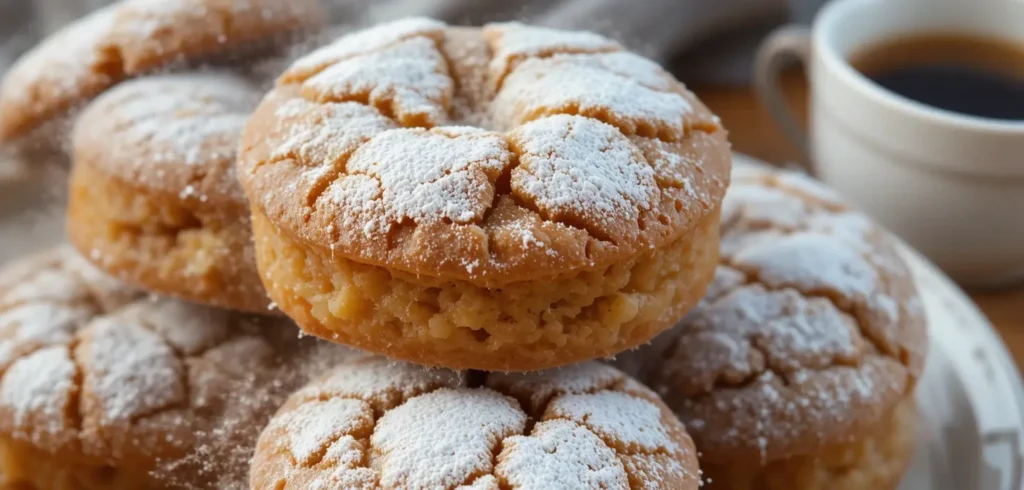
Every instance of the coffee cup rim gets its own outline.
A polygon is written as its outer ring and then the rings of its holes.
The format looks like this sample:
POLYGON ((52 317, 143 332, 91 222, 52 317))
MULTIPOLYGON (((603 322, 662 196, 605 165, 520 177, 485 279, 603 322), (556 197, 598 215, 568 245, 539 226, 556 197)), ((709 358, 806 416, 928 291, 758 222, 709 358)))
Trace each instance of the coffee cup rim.
POLYGON ((854 68, 846 57, 840 54, 828 35, 850 10, 872 4, 881 5, 889 3, 885 0, 836 0, 827 3, 819 12, 812 26, 813 49, 822 51, 821 60, 825 66, 871 100, 891 110, 901 111, 916 118, 932 123, 956 127, 960 129, 991 134, 1017 135, 1024 134, 1024 121, 1011 121, 988 118, 937 108, 914 100, 885 89, 854 68))

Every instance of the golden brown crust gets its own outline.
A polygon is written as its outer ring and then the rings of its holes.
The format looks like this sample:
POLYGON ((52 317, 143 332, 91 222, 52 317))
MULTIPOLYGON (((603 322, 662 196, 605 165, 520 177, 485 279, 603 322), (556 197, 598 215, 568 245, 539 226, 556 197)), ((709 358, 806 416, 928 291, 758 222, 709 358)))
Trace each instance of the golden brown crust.
POLYGON ((259 283, 253 250, 247 203, 236 179, 234 164, 238 138, 248 114, 260 94, 242 78, 225 73, 186 73, 146 77, 129 81, 98 98, 80 115, 73 136, 74 158, 68 219, 70 241, 95 265, 117 277, 150 290, 223 307, 267 314, 269 299, 259 283))
POLYGON ((0 92, 0 143, 16 139, 121 81, 173 63, 192 62, 228 52, 251 51, 255 43, 319 25, 322 17, 317 0, 280 1, 272 0, 223 1, 217 0, 124 0, 119 3, 99 10, 65 27, 22 56, 5 75, 0 92))
MULTIPOLYGON (((76 468, 113 475, 123 468, 126 474, 147 478, 145 488, 179 488, 190 485, 225 488, 243 472, 256 433, 293 386, 304 381, 288 367, 303 358, 291 326, 162 298, 144 296, 95 270, 69 248, 62 247, 0 269, 0 413, 0 437, 12 444, 22 444, 76 468)), ((21 474, 31 483, 44 482, 54 474, 26 474, 6 467, 6 474, 21 474)))
POLYGON ((889 413, 884 414, 879 422, 854 439, 823 448, 815 453, 774 461, 766 465, 708 464, 701 462, 706 490, 816 490, 826 488, 830 490, 894 490, 898 488, 911 461, 917 436, 918 416, 913 396, 907 396, 889 413))
POLYGON ((247 0, 243 1, 201 0, 150 1, 125 0, 115 12, 113 29, 101 48, 118 50, 126 74, 140 74, 180 60, 199 59, 230 50, 251 51, 253 45, 281 35, 315 28, 323 23, 324 15, 319 0, 247 0))
POLYGON ((0 436, 0 466, 6 473, 0 476, 8 486, 0 485, 0 489, 7 490, 134 490, 142 488, 153 488, 146 469, 120 468, 116 469, 74 462, 40 450, 30 444, 0 436))
POLYGON ((72 138, 75 164, 88 166, 121 181, 131 183, 147 193, 180 200, 183 207, 207 213, 223 212, 227 218, 236 219, 248 205, 238 184, 234 166, 237 150, 237 142, 245 123, 261 93, 246 80, 227 72, 195 72, 152 76, 129 81, 99 97, 79 115, 72 138))
POLYGON ((367 489, 428 488, 496 490, 502 488, 564 488, 569 486, 615 489, 696 489, 699 485, 696 452, 685 430, 653 392, 611 367, 594 363, 579 364, 561 370, 523 375, 487 375, 476 388, 462 387, 458 376, 448 370, 428 371, 418 366, 368 357, 339 367, 291 396, 261 435, 249 474, 252 490, 326 488, 367 489))
POLYGON ((319 253, 411 273, 493 287, 517 281, 538 280, 624 261, 685 236, 716 211, 727 183, 731 159, 724 131, 711 113, 664 70, 597 35, 548 30, 515 24, 491 24, 482 29, 450 28, 435 21, 414 17, 348 35, 292 64, 257 109, 243 134, 239 163, 241 180, 254 206, 292 238, 319 253), (551 83, 565 86, 565 90, 545 90, 551 83), (472 125, 482 129, 445 127, 455 124, 472 125), (538 72, 535 85, 527 79, 538 72))
POLYGON ((757 466, 793 457, 811 456, 828 447, 860 438, 892 413, 901 401, 910 398, 922 368, 927 344, 925 317, 910 274, 887 233, 837 199, 827 189, 798 174, 738 167, 723 205, 721 263, 705 300, 670 333, 675 337, 659 358, 656 352, 649 381, 688 426, 708 464, 757 466))
POLYGON ((38 126, 63 113, 76 104, 96 95, 125 78, 117 54, 95 49, 112 26, 114 7, 99 10, 63 28, 26 53, 5 73, 0 90, 0 141, 6 142, 23 136, 38 126))

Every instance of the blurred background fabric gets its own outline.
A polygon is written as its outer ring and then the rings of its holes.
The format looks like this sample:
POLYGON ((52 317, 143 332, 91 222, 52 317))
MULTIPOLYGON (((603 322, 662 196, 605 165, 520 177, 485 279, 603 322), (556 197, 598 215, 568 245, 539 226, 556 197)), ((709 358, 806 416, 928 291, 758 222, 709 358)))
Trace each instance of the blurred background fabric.
MULTIPOLYGON (((591 30, 613 37, 632 49, 665 64, 686 83, 744 84, 748 81, 751 60, 758 41, 773 27, 789 21, 808 21, 823 0, 323 0, 328 9, 330 23, 339 26, 357 28, 406 16, 419 15, 437 18, 455 24, 479 24, 492 21, 517 20, 553 27, 591 30)), ((88 12, 111 2, 107 0, 0 0, 0 71, 4 71, 20 54, 46 35, 88 12)), ((137 0, 157 3, 171 0, 137 0)))

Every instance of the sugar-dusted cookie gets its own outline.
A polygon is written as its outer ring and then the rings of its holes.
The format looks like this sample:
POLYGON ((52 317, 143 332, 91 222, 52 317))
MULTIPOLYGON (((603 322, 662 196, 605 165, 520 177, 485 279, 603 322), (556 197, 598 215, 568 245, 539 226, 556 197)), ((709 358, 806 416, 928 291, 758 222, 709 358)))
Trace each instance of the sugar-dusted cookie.
POLYGON ((641 350, 635 353, 647 360, 647 380, 686 425, 701 452, 701 465, 712 489, 896 489, 913 452, 917 415, 913 391, 923 367, 926 349, 926 320, 909 271, 895 249, 891 237, 861 214, 852 210, 826 188, 798 174, 753 168, 737 168, 723 206, 721 265, 705 299, 670 335, 672 339, 663 351, 641 350))
POLYGON ((63 246, 0 268, 0 471, 10 483, 37 489, 118 490, 202 488, 244 489, 247 464, 259 431, 292 389, 306 381, 301 370, 291 369, 306 351, 283 320, 246 316, 137 292, 97 271, 71 249, 63 246))
POLYGON ((235 157, 240 133, 260 94, 247 81, 227 73, 212 72, 159 75, 130 80, 99 97, 80 115, 73 136, 73 163, 67 225, 71 242, 96 266, 127 282, 157 292, 230 309, 267 313, 269 301, 256 270, 248 205, 235 176, 235 157))
POLYGON ((506 488, 529 490, 574 489, 695 489, 700 485, 696 454, 687 432, 654 393, 612 367, 597 363, 586 363, 541 373, 485 376, 480 387, 466 387, 454 373, 369 357, 342 365, 292 395, 261 435, 250 470, 252 490, 345 489, 434 489, 495 490, 506 488))
POLYGON ((315 27, 322 22, 319 0, 123 0, 88 15, 66 26, 23 55, 6 73, 0 86, 0 143, 16 139, 125 79, 173 64, 187 64, 217 56, 228 56, 252 52, 255 47, 269 45, 287 34, 315 27))
POLYGON ((248 122, 239 153, 240 179, 251 202, 258 264, 265 285, 277 305, 311 334, 399 359, 436 366, 510 371, 535 370, 611 355, 647 341, 676 322, 698 300, 713 274, 718 244, 719 204, 728 180, 731 159, 725 133, 718 121, 690 92, 657 65, 596 34, 559 31, 517 24, 492 24, 480 29, 454 28, 429 19, 409 18, 350 34, 296 61, 279 79, 248 122))

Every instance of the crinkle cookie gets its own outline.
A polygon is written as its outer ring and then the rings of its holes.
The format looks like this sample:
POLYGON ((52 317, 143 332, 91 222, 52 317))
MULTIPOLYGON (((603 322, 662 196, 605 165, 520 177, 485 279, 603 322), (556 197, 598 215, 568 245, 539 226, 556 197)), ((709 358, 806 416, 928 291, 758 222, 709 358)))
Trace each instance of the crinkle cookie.
POLYGON ((229 309, 267 313, 269 301, 256 269, 248 204, 236 178, 235 161, 238 140, 246 120, 261 94, 246 81, 228 73, 208 72, 150 76, 129 81, 104 94, 88 106, 79 117, 73 135, 73 161, 67 224, 70 241, 96 266, 122 280, 156 292, 229 309))
POLYGON ((896 489, 912 455, 917 415, 913 394, 926 354, 926 320, 909 271, 899 256, 889 235, 861 214, 850 209, 829 190, 799 174, 744 167, 737 169, 723 206, 721 258, 716 277, 701 305, 671 332, 664 351, 642 350, 635 352, 649 361, 645 378, 687 426, 701 453, 701 466, 711 489, 835 489, 896 489))
POLYGON ((316 27, 322 22, 319 0, 123 0, 92 13, 66 26, 23 55, 5 74, 0 89, 0 143, 19 138, 125 79, 173 64, 188 64, 218 56, 227 56, 250 52, 292 33, 316 27))
POLYGON ((728 183, 731 157, 724 129, 704 105, 659 66, 594 33, 559 31, 513 23, 461 29, 423 18, 408 18, 350 34, 300 59, 284 72, 248 122, 241 144, 238 173, 251 204, 258 266, 271 298, 308 333, 401 360, 443 367, 509 371, 534 370, 608 356, 638 345, 674 324, 701 297, 716 264, 720 200, 728 183))
POLYGON ((121 490, 201 488, 219 489, 244 488, 248 460, 260 430, 290 392, 307 380, 291 368, 305 350, 294 337, 294 328, 273 323, 270 319, 240 315, 165 298, 144 295, 97 271, 68 247, 60 247, 0 268, 0 471, 9 483, 39 490, 121 490))
POLYGON ((369 357, 342 365, 294 394, 262 433, 251 466, 250 481, 252 490, 359 489, 457 490, 646 489, 691 490, 700 486, 696 455, 688 433, 654 393, 612 367, 597 363, 586 363, 536 374, 487 374, 480 387, 468 388, 455 373, 369 357))

